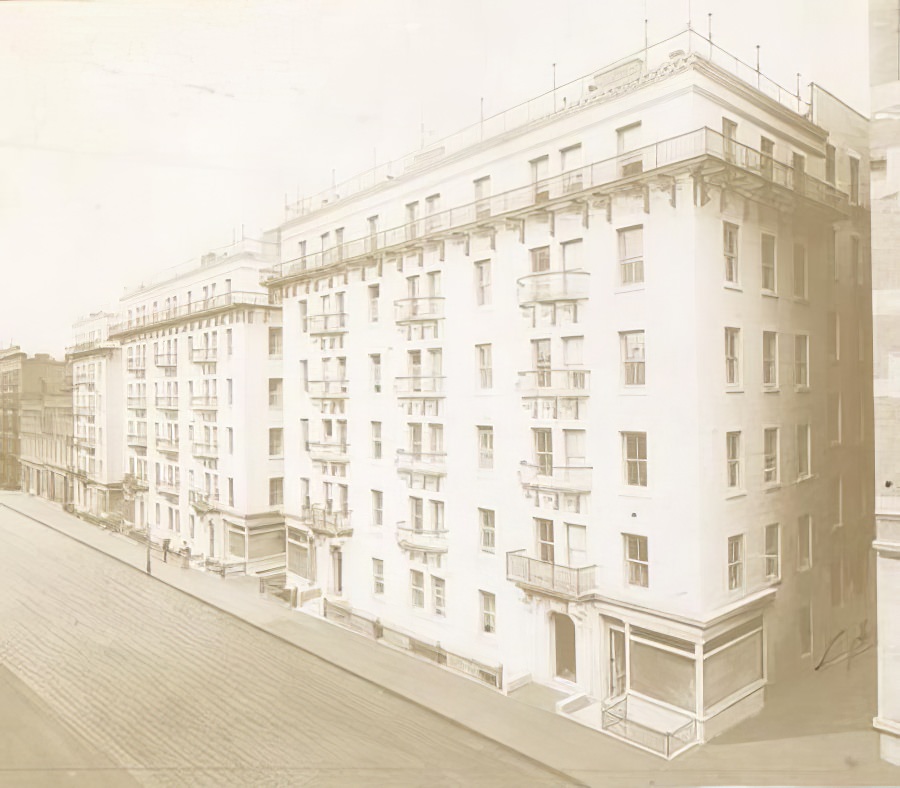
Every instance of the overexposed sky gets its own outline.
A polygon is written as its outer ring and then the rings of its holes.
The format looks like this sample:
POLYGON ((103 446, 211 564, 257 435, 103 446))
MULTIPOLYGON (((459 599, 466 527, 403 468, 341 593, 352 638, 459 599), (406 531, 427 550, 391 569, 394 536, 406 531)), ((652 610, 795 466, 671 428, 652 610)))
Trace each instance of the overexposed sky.
POLYGON ((763 73, 789 87, 814 80, 862 111, 867 111, 867 0, 553 0, 56 0, 0 1, 0 333, 0 347, 14 341, 30 352, 60 353, 72 340, 71 324, 79 315, 114 305, 119 296, 151 274, 231 242, 243 224, 248 237, 281 221, 286 193, 291 201, 329 186, 334 168, 337 181, 419 147, 424 123, 426 139, 435 139, 478 120, 481 96, 487 116, 551 88, 554 61, 560 84, 641 48, 646 7, 651 43, 685 28, 690 8, 694 26, 705 35, 710 11, 716 43, 751 64, 760 44, 763 73))

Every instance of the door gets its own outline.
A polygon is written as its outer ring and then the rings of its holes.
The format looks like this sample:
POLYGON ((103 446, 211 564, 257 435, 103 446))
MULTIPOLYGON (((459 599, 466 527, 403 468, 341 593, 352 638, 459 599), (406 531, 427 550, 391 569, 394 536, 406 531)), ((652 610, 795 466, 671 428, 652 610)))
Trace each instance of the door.
POLYGON ((549 174, 549 156, 544 156, 530 161, 532 181, 534 188, 534 200, 537 204, 549 200, 549 184, 546 182, 549 174))
POLYGON ((213 522, 210 522, 208 526, 209 542, 209 557, 215 557, 215 527, 213 522))
POLYGON ((569 616, 557 613, 553 615, 555 650, 555 676, 560 679, 573 682, 577 681, 576 666, 575 630, 573 621, 569 616))
POLYGON ((733 162, 736 158, 736 146, 735 142, 737 130, 737 124, 727 118, 723 118, 722 126, 724 142, 724 152, 726 161, 733 162))
POLYGON ((342 595, 342 551, 338 549, 333 551, 333 589, 335 594, 339 596, 342 595))
POLYGON ((609 637, 609 663, 608 688, 608 698, 614 698, 623 695, 626 689, 626 662, 625 635, 624 630, 610 627, 608 631, 609 637))
POLYGON ((552 430, 545 428, 537 428, 533 430, 534 434, 535 456, 538 473, 545 476, 552 476, 553 468, 552 430))

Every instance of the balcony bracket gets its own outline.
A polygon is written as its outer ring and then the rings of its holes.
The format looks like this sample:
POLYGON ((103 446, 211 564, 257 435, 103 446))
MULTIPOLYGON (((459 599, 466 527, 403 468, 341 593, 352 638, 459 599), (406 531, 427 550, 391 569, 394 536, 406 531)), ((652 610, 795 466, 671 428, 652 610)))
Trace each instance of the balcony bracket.
POLYGON ((590 219, 590 206, 589 201, 585 200, 582 204, 582 225, 585 230, 589 229, 590 219))
POLYGON ((518 243, 524 244, 525 240, 525 228, 526 222, 524 218, 520 217, 509 217, 507 220, 507 229, 517 231, 518 235, 518 243))
POLYGON ((608 224, 612 224, 612 200, 610 196, 597 192, 592 195, 593 199, 593 207, 599 210, 605 210, 606 216, 606 220, 608 224))
POLYGON ((693 197, 695 206, 704 206, 709 202, 710 198, 708 185, 703 176, 702 170, 699 167, 692 172, 693 184, 693 197))

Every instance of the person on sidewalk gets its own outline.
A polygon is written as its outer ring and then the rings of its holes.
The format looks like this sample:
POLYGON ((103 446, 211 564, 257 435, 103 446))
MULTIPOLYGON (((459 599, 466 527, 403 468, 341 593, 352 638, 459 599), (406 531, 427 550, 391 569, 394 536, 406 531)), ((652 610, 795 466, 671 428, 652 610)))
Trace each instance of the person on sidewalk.
POLYGON ((169 549, 170 543, 170 539, 164 539, 162 543, 163 555, 164 562, 167 563, 167 556, 169 549))
POLYGON ((190 548, 186 541, 183 542, 182 553, 183 558, 182 567, 185 568, 190 568, 191 549, 190 548))

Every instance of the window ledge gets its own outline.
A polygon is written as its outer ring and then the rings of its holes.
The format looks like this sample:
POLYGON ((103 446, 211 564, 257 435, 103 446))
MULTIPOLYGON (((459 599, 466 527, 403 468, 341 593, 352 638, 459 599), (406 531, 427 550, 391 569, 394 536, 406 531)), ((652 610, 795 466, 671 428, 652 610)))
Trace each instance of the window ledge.
POLYGON ((653 498, 651 489, 647 487, 633 486, 626 486, 620 489, 619 495, 624 497, 645 498, 653 498))
POLYGON ((799 484, 805 481, 810 480, 816 478, 815 474, 809 473, 797 477, 796 482, 799 484))
POLYGON ((730 500, 742 498, 747 496, 747 490, 735 490, 730 492, 726 493, 725 498, 726 500, 730 500))
POLYGON ((741 386, 726 386, 725 393, 727 394, 744 393, 744 388, 741 386))
POLYGON ((619 394, 627 396, 646 396, 647 392, 645 386, 631 386, 623 385, 621 388, 619 394))
POLYGON ((733 291, 738 292, 743 292, 743 287, 739 284, 735 283, 731 283, 726 281, 723 285, 724 289, 733 291))
POLYGON ((616 294, 628 293, 633 292, 639 292, 645 290, 645 286, 642 282, 641 284, 631 285, 623 285, 617 288, 613 292, 616 294))
POLYGON ((795 385, 794 389, 795 393, 809 393, 810 389, 809 385, 795 385))
POLYGON ((810 302, 808 297, 793 296, 794 303, 802 305, 809 305, 810 302))
POLYGON ((774 492, 780 490, 782 486, 781 482, 772 482, 768 483, 765 483, 763 487, 764 492, 774 492))
POLYGON ((761 296, 768 298, 777 299, 779 298, 778 294, 774 291, 762 289, 761 292, 761 296))
POLYGON ((767 394, 772 393, 780 393, 780 386, 774 385, 776 386, 763 386, 763 393, 767 394))

